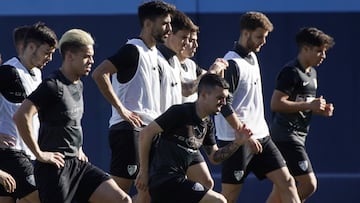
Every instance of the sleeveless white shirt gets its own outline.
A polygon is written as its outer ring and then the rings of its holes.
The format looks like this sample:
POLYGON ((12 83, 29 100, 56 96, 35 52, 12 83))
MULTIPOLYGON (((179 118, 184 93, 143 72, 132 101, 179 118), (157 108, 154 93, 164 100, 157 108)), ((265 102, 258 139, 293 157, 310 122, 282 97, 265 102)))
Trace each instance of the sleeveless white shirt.
POLYGON ((160 107, 162 113, 166 111, 170 106, 177 104, 181 104, 182 102, 182 98, 181 75, 181 70, 182 68, 180 63, 177 57, 175 56, 174 56, 170 59, 173 60, 173 67, 172 67, 162 54, 159 51, 159 59, 158 57, 159 66, 161 69, 162 73, 161 77, 160 92, 161 97, 160 102, 161 106, 160 107))
MULTIPOLYGON (((181 70, 181 74, 184 81, 185 82, 191 82, 197 79, 197 72, 196 74, 197 64, 192 60, 187 58, 186 60, 185 58, 184 64, 186 65, 187 69, 187 71, 185 71, 182 67, 181 70)), ((196 101, 198 97, 197 92, 196 92, 186 97, 183 96, 182 99, 183 103, 190 102, 194 102, 196 101)))
MULTIPOLYGON (((113 74, 112 79, 112 85, 116 94, 120 100, 127 109, 138 114, 141 118, 144 124, 148 124, 160 115, 160 86, 159 71, 157 61, 157 51, 156 47, 149 49, 141 39, 131 39, 126 43, 135 45, 139 52, 139 57, 138 66, 135 74, 131 80, 125 83, 119 83, 116 74, 113 74)), ((111 126, 124 120, 118 113, 116 109, 112 106, 112 115, 109 121, 110 126, 111 126)))
MULTIPOLYGON (((26 154, 30 156, 31 159, 35 159, 35 157, 28 147, 26 145, 19 134, 16 125, 13 120, 13 116, 18 109, 22 103, 13 103, 9 101, 0 93, 0 133, 8 135, 14 137, 16 140, 16 144, 14 148, 16 149, 25 151, 26 154)), ((23 66, 19 60, 15 57, 14 57, 4 63, 4 65, 9 65, 14 67, 17 71, 21 80, 21 82, 27 96, 31 94, 38 86, 42 80, 41 71, 37 68, 33 68, 32 71, 34 74, 34 76, 31 76, 27 68, 23 66)), ((33 118, 33 135, 35 140, 37 141, 38 135, 39 125, 39 121, 37 113, 33 118)))
MULTIPOLYGON (((230 51, 223 57, 227 60, 235 60, 237 68, 239 72, 239 81, 235 91, 233 93, 233 101, 232 106, 236 114, 241 121, 246 124, 248 128, 252 130, 253 134, 252 138, 258 139, 269 136, 269 131, 268 126, 265 119, 264 112, 264 107, 262 89, 261 77, 260 70, 256 55, 252 52, 250 53, 254 61, 253 65, 248 62, 233 51, 230 51)), ((215 115, 216 130, 216 134, 218 139, 226 141, 231 141, 235 139, 234 129, 230 126, 222 115, 215 115)))

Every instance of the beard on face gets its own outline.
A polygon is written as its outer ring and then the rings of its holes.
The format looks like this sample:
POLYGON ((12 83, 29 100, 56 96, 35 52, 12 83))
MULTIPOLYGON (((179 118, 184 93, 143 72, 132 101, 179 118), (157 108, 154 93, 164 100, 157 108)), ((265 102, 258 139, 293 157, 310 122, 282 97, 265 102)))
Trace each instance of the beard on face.
POLYGON ((249 38, 246 45, 248 46, 244 47, 249 51, 252 52, 256 52, 257 48, 254 43, 251 39, 252 38, 249 38))
POLYGON ((164 31, 164 32, 154 30, 152 35, 154 39, 155 39, 157 43, 164 43, 166 39, 168 36, 167 34, 169 33, 167 32, 164 31))
POLYGON ((164 43, 166 38, 164 36, 160 35, 156 35, 155 37, 154 35, 154 39, 155 39, 157 43, 164 43))

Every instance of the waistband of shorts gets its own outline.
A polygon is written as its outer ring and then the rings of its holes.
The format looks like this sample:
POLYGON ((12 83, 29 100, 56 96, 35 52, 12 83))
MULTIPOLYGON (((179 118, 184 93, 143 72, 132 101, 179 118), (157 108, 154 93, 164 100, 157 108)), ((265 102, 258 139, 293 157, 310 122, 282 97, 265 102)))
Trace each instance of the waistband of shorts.
POLYGON ((23 150, 18 149, 10 147, 0 147, 0 151, 3 152, 14 152, 25 153, 25 151, 23 150))
POLYGON ((270 139, 270 136, 268 135, 262 138, 258 138, 257 140, 261 143, 262 142, 264 142, 270 139))
POLYGON ((180 148, 181 148, 186 151, 190 153, 197 153, 198 151, 198 150, 190 148, 185 147, 179 144, 176 145, 180 148))

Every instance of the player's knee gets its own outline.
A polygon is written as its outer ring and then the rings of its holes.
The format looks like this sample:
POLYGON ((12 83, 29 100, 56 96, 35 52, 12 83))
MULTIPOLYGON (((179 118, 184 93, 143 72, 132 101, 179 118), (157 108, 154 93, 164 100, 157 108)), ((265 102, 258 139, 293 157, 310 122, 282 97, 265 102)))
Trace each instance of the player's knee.
POLYGON ((317 182, 315 178, 314 180, 310 180, 310 181, 307 185, 308 190, 310 194, 314 193, 316 191, 317 187, 317 182))
POLYGON ((222 193, 226 199, 228 203, 236 203, 240 193, 240 188, 235 187, 233 188, 222 188, 221 194, 222 193))
POLYGON ((211 178, 209 178, 205 180, 203 184, 204 184, 204 186, 210 189, 213 189, 214 185, 214 180, 211 178))
POLYGON ((315 177, 311 178, 311 179, 310 183, 313 191, 314 193, 317 189, 317 181, 316 177, 315 177))
POLYGON ((311 178, 311 179, 305 182, 299 182, 298 184, 298 188, 300 196, 300 198, 304 200, 311 196, 317 189, 317 182, 316 178, 311 178))
POLYGON ((227 201, 225 197, 221 194, 220 193, 216 193, 216 195, 214 195, 214 200, 211 202, 222 203, 227 203, 227 201))
POLYGON ((290 175, 286 177, 276 184, 275 182, 275 184, 280 191, 281 192, 292 190, 297 188, 296 187, 295 179, 291 176, 290 175))
POLYGON ((27 203, 31 202, 32 203, 40 203, 39 194, 37 190, 35 191, 34 191, 30 193, 24 197, 20 199, 17 200, 16 203, 27 203))
POLYGON ((237 201, 239 194, 235 192, 230 192, 226 193, 223 193, 224 196, 227 201, 227 202, 231 203, 235 203, 237 201))
POLYGON ((227 203, 227 202, 226 198, 222 195, 220 196, 219 196, 216 202, 221 203, 227 203))
POLYGON ((123 198, 121 201, 123 203, 132 203, 132 200, 130 196, 127 195, 124 197, 123 198))
POLYGON ((213 190, 208 190, 204 197, 201 199, 200 203, 206 202, 221 203, 227 203, 227 200, 226 199, 222 194, 217 192, 213 190))

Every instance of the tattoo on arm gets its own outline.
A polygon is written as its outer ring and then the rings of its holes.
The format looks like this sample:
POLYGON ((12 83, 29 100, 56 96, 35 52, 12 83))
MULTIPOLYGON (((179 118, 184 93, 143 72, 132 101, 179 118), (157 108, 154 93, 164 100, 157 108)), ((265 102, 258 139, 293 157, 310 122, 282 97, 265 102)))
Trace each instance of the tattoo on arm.
POLYGON ((186 94, 190 95, 196 92, 198 87, 199 80, 197 78, 196 80, 189 82, 182 82, 182 88, 184 93, 185 91, 185 95, 188 95, 186 94))
MULTIPOLYGON (((215 162, 221 162, 227 159, 235 152, 239 149, 240 145, 235 142, 232 142, 221 148, 217 151, 215 152, 213 158, 215 162)), ((205 148, 207 153, 210 154, 211 152, 211 148, 207 147, 208 148, 205 148)))

